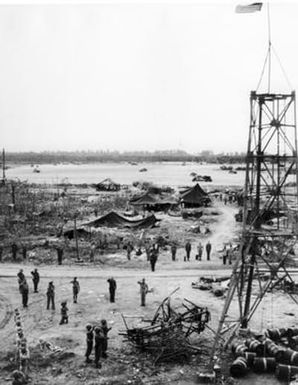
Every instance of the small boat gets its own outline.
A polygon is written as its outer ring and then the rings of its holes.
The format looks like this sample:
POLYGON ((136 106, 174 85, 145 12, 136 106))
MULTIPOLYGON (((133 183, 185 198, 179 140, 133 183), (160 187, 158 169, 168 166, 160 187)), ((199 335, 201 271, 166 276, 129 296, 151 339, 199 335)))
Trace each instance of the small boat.
POLYGON ((34 173, 40 173, 40 169, 37 167, 36 166, 33 170, 34 173))
POLYGON ((232 174, 237 174, 237 171, 233 170, 229 170, 229 172, 227 173, 232 174))
POLYGON ((148 171, 147 168, 142 168, 138 171, 141 172, 147 172, 148 171))

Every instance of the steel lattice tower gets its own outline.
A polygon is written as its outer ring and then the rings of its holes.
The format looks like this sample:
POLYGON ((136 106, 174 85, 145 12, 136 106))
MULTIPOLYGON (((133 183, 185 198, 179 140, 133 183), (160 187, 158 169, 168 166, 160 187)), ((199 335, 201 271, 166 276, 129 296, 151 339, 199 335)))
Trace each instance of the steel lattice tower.
MULTIPOLYGON (((265 295, 277 284, 287 281, 292 282, 291 274, 294 270, 290 266, 294 267, 293 254, 297 238, 297 217, 298 199, 296 105, 295 92, 288 94, 262 93, 251 92, 250 101, 250 121, 248 145, 246 161, 246 175, 244 195, 242 240, 239 253, 233 269, 229 288, 216 335, 212 354, 213 356, 220 342, 228 343, 239 328, 246 328, 249 322, 265 295), (237 302, 237 314, 232 316, 230 306, 232 301, 237 302), (264 273, 270 278, 266 281, 262 280, 264 273)), ((294 294, 289 294, 298 305, 294 294)))

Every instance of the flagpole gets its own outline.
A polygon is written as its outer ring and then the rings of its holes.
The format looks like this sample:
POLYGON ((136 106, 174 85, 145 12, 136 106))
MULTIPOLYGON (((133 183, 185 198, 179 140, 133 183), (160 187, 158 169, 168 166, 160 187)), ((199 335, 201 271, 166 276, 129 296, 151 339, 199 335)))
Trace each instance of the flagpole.
POLYGON ((271 81, 271 44, 272 46, 271 39, 271 27, 270 16, 270 12, 269 1, 267 4, 267 15, 268 33, 268 93, 270 93, 271 81))

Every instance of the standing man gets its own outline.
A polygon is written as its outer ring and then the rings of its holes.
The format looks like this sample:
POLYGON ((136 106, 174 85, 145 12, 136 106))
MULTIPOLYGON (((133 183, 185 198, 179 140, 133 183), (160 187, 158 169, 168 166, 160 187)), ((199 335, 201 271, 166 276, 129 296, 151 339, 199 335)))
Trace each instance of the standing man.
POLYGON ((95 344, 94 348, 95 352, 95 364, 96 368, 101 368, 100 358, 102 355, 104 344, 104 337, 100 327, 95 327, 94 332, 95 330, 95 344))
POLYGON ((157 245, 153 245, 150 251, 150 257, 151 271, 154 272, 155 270, 155 266, 158 256, 158 250, 156 246, 157 245))
POLYGON ((146 300, 146 296, 149 290, 147 283, 146 283, 144 278, 143 277, 142 281, 138 281, 138 283, 140 286, 141 302, 141 306, 145 306, 146 304, 145 305, 146 300))
POLYGON ((109 287, 110 301, 111 303, 115 302, 115 293, 117 286, 115 279, 112 277, 107 280, 108 284, 109 282, 109 287))
POLYGON ((38 286, 40 278, 39 274, 37 269, 35 267, 34 271, 31 272, 33 284, 34 286, 34 293, 37 293, 38 291, 38 286))
POLYGON ((133 249, 133 247, 130 241, 127 243, 127 259, 130 260, 131 258, 131 253, 133 249))
POLYGON ((61 325, 65 323, 68 324, 68 313, 67 302, 65 301, 64 300, 61 304, 61 319, 59 324, 61 325))
POLYGON ((55 310, 55 300, 54 302, 55 294, 55 288, 53 282, 54 281, 50 281, 48 286, 47 293, 47 310, 49 310, 51 303, 52 310, 55 310))
POLYGON ((22 297, 22 303, 24 308, 26 308, 28 307, 28 303, 29 287, 26 280, 23 280, 21 284, 20 285, 20 290, 22 297))
POLYGON ((86 359, 85 361, 86 363, 90 363, 91 362, 90 358, 89 358, 92 352, 93 346, 93 339, 94 335, 93 333, 93 329, 92 325, 88 324, 86 326, 86 342, 87 346, 85 355, 86 359))
POLYGON ((91 244, 90 253, 90 262, 92 263, 94 262, 95 254, 95 244, 93 243, 91 244))
POLYGON ((58 265, 62 265, 63 252, 63 248, 59 246, 58 246, 56 250, 57 250, 57 253, 58 265))
POLYGON ((202 259, 203 250, 203 246, 202 245, 200 241, 197 247, 197 251, 198 259, 200 262, 202 259))
POLYGON ((77 297, 80 290, 80 286, 78 281, 76 276, 75 278, 74 276, 74 278, 70 283, 74 284, 73 285, 72 290, 73 288, 73 302, 76 303, 77 303, 77 297))
POLYGON ((190 257, 191 247, 191 243, 188 241, 187 241, 185 246, 186 254, 186 260, 189 261, 190 257))
POLYGON ((107 358, 108 339, 108 333, 111 329, 111 327, 108 327, 107 322, 104 318, 102 321, 101 319, 101 326, 100 326, 104 339, 103 343, 102 356, 103 358, 107 358))
POLYGON ((20 269, 19 273, 17 274, 19 286, 19 290, 21 290, 21 286, 24 281, 26 281, 26 279, 24 273, 23 274, 23 269, 20 269))
POLYGON ((18 248, 17 244, 14 242, 11 246, 12 253, 12 257, 14 261, 16 260, 18 248))
POLYGON ((207 259, 209 262, 210 258, 211 249, 212 247, 210 241, 208 241, 206 245, 207 259))
POLYGON ((172 261, 175 261, 176 259, 176 257, 177 247, 175 243, 172 243, 171 248, 172 261))

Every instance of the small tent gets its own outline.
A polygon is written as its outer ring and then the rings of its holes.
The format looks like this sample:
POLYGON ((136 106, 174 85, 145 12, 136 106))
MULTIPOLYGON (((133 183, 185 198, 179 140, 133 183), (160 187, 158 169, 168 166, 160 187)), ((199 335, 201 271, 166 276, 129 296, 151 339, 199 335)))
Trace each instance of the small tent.
POLYGON ((109 191, 113 192, 115 191, 119 191, 121 186, 109 178, 107 178, 105 179, 99 183, 95 185, 96 190, 101 191, 109 191))

